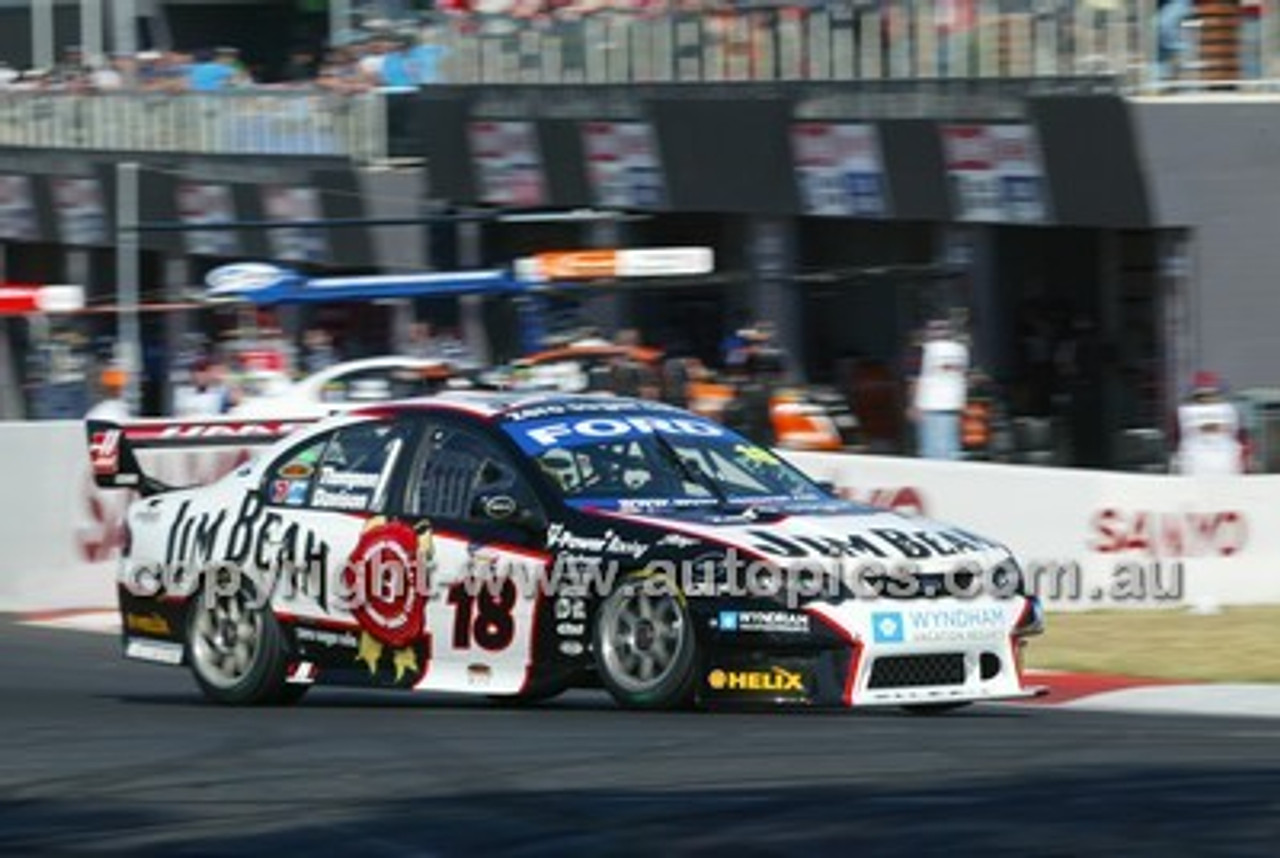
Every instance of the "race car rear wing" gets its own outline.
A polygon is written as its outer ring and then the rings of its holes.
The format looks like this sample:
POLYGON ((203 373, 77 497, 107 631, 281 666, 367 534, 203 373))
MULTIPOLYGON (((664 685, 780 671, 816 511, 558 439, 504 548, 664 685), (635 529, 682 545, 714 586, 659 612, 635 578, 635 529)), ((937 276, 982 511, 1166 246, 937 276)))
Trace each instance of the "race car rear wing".
POLYGON ((95 483, 99 488, 133 489, 145 497, 175 488, 145 474, 135 452, 142 449, 175 450, 187 449, 234 448, 268 445, 316 421, 304 419, 286 420, 142 420, 126 423, 92 419, 85 422, 91 467, 95 483))

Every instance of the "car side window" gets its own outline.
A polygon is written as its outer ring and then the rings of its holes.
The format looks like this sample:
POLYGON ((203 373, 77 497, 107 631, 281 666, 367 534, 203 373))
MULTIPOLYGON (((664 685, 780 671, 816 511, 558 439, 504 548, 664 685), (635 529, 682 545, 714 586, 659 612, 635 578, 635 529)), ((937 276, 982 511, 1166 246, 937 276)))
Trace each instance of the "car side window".
POLYGON ((373 421, 344 427, 289 453, 268 473, 267 500, 271 504, 319 509, 362 512, 379 511, 384 507, 391 479, 406 442, 406 428, 401 424, 373 421))
POLYGON ((463 522, 484 523, 493 521, 497 510, 485 506, 486 500, 499 496, 511 497, 517 508, 537 509, 536 496, 505 450, 476 430, 442 423, 429 426, 423 436, 423 445, 416 474, 410 481, 410 508, 420 515, 463 522))
POLYGON ((326 448, 319 467, 311 500, 312 508, 354 511, 380 511, 385 504, 386 492, 405 443, 404 425, 381 422, 369 422, 346 427, 337 431, 326 448))

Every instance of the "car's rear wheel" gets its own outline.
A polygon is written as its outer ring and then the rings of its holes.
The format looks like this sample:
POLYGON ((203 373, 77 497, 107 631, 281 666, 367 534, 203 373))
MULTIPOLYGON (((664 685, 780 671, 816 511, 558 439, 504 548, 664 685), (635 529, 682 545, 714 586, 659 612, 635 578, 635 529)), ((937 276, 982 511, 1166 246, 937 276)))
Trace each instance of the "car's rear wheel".
POLYGON ((228 594, 203 591, 193 598, 188 614, 187 642, 188 658, 195 680, 208 699, 225 704, 256 705, 290 704, 302 698, 309 686, 287 683, 288 661, 284 635, 268 604, 260 604, 246 584, 235 588, 228 594))
POLYGON ((600 604, 594 627, 594 648, 599 676, 606 688, 619 703, 627 707, 662 709, 686 705, 692 701, 696 682, 697 647, 695 630, 683 596, 669 579, 636 575, 628 578, 600 604))

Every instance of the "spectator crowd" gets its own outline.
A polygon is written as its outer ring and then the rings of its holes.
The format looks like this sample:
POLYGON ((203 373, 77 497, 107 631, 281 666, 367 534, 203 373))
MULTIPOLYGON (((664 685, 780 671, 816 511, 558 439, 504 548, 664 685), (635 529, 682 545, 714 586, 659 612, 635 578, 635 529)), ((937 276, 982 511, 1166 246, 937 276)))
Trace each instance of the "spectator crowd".
MULTIPOLYGON (((0 91, 53 91, 88 93, 126 90, 165 93, 229 91, 264 85, 275 87, 315 87, 340 94, 391 88, 407 88, 441 82, 441 63, 451 36, 510 33, 521 27, 541 27, 576 22, 593 15, 736 14, 755 6, 776 8, 776 4, 734 0, 441 0, 427 23, 402 24, 373 18, 360 28, 336 33, 327 46, 297 46, 282 69, 271 75, 246 63, 237 47, 225 46, 192 51, 158 49, 93 57, 78 46, 69 47, 53 67, 18 70, 0 60, 0 91)), ((797 10, 808 4, 792 4, 797 10)))
MULTIPOLYGON (((523 31, 575 33, 570 40, 580 50, 591 34, 576 25, 587 20, 699 19, 703 25, 697 38, 736 54, 751 56, 766 74, 780 21, 801 22, 811 11, 826 10, 853 28, 854 42, 863 45, 863 15, 872 13, 884 62, 906 69, 932 44, 938 68, 968 61, 975 32, 986 28, 990 40, 1008 40, 1015 19, 1031 23, 1033 34, 1054 34, 1032 48, 1095 61, 1084 43, 1099 42, 1104 33, 1150 29, 1151 75, 1156 80, 1195 76, 1201 63, 1191 35, 1203 21, 1202 9, 1190 0, 1163 0, 1150 6, 1150 19, 1144 21, 1140 5, 1128 7, 1103 0, 1005 0, 985 6, 976 0, 932 0, 932 7, 909 0, 437 0, 431 13, 409 22, 366 18, 358 28, 334 33, 328 44, 297 45, 285 63, 268 68, 251 65, 234 46, 194 50, 147 50, 136 54, 88 55, 73 46, 53 67, 19 70, 0 63, 0 91, 65 91, 87 93, 123 90, 170 93, 237 90, 258 86, 312 88, 342 94, 428 85, 444 81, 442 65, 452 45, 474 37, 506 37, 523 31)), ((1261 27, 1264 3, 1244 2, 1238 6, 1239 76, 1252 79, 1262 76, 1261 27)), ((1013 49, 1005 44, 1003 62, 1012 62, 1013 49)))
POLYGON ((134 54, 113 54, 107 58, 87 56, 77 45, 66 50, 54 68, 19 71, 0 62, 0 92, 45 91, 80 93, 106 93, 125 90, 159 93, 210 93, 240 90, 267 85, 276 88, 318 88, 339 94, 391 88, 407 88, 438 82, 443 47, 427 36, 394 32, 361 34, 320 52, 301 47, 292 52, 279 80, 268 82, 262 71, 249 68, 237 48, 226 46, 192 52, 147 50, 134 54))

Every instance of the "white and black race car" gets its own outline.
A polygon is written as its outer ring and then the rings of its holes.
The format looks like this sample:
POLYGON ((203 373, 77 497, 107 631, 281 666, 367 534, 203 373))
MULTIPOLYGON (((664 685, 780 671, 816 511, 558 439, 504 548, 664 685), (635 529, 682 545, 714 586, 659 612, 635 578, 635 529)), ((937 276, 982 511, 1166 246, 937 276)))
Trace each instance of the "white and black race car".
POLYGON ((118 581, 126 656, 189 667, 208 698, 227 703, 290 702, 315 684, 469 693, 518 700, 547 698, 569 688, 602 685, 624 706, 658 708, 723 702, 852 706, 897 705, 932 711, 976 701, 1026 697, 1020 658, 1024 640, 1042 629, 1040 604, 1024 591, 1018 566, 1004 546, 960 529, 840 500, 782 459, 711 421, 665 405, 621 398, 459 393, 377 407, 304 426, 90 423, 92 469, 100 486, 135 489, 118 581), (265 452, 211 485, 173 490, 143 473, 136 451, 150 447, 242 442, 255 435, 275 439, 265 452))

